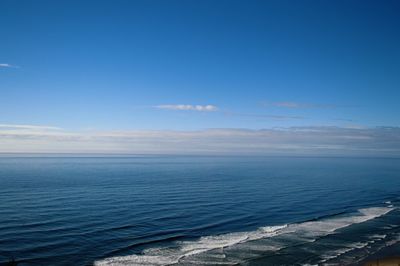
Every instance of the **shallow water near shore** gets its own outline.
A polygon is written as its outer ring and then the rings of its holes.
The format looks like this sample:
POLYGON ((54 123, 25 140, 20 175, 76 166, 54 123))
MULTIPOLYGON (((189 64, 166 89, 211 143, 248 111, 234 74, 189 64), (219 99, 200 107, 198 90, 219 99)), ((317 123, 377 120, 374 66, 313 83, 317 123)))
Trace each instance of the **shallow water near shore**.
POLYGON ((0 264, 15 258, 22 265, 214 265, 218 264, 227 265, 239 264, 250 265, 313 265, 317 264, 356 265, 372 254, 400 241, 400 213, 398 209, 400 190, 400 159, 379 158, 230 157, 216 156, 112 156, 80 157, 79 156, 15 157, 5 156, 0 158, 0 264))

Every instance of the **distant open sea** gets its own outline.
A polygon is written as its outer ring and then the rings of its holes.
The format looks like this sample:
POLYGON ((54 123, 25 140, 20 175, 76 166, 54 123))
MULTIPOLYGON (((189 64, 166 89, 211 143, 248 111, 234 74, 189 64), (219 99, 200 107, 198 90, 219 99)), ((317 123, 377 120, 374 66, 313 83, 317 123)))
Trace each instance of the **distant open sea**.
POLYGON ((22 156, 2 155, 0 159, 0 264, 5 264, 14 258, 20 265, 249 265, 356 265, 375 253, 398 243, 400 239, 400 159, 368 158, 243 157, 161 156, 22 156))

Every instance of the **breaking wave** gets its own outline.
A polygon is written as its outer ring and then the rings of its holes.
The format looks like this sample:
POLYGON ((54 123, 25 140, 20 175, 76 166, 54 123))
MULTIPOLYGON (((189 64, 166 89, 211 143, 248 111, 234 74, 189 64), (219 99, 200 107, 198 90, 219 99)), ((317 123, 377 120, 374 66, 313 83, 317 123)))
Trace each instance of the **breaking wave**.
MULTIPOLYGON (((188 263, 193 264, 208 265, 227 265, 236 264, 251 259, 255 258, 267 252, 273 252, 300 242, 312 242, 323 236, 331 234, 337 230, 355 224, 362 223, 386 214, 395 208, 392 207, 373 207, 369 208, 360 209, 356 212, 348 214, 340 214, 315 220, 299 223, 260 227, 257 230, 245 232, 237 232, 212 236, 205 236, 196 240, 176 241, 166 247, 150 248, 146 249, 140 254, 107 258, 93 263, 97 266, 142 265, 167 265, 184 264, 188 263)), ((353 248, 359 248, 363 246, 363 243, 357 243, 353 248)), ((338 254, 327 254, 326 260, 338 254)), ((340 250, 340 252, 346 252, 349 250, 340 250)))

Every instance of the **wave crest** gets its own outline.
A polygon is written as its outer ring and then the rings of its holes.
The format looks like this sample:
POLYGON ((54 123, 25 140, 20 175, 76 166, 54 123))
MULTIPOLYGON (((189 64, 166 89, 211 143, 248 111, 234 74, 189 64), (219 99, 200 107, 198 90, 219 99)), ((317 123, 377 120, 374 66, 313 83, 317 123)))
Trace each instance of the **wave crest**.
POLYGON ((258 242, 267 239, 272 239, 277 236, 284 236, 288 238, 302 239, 306 241, 314 241, 319 237, 330 234, 341 228, 373 219, 386 214, 395 208, 388 207, 371 207, 357 210, 358 212, 345 216, 341 215, 319 220, 305 222, 286 225, 268 226, 261 227, 254 231, 230 233, 212 236, 205 236, 196 240, 186 241, 175 241, 172 247, 151 248, 144 250, 142 254, 107 258, 103 260, 95 261, 95 266, 145 265, 163 265, 178 264, 189 259, 191 263, 208 264, 227 264, 238 263, 245 259, 253 258, 262 252, 269 251, 275 251, 285 247, 285 243, 281 241, 271 242, 267 244, 258 242), (227 256, 226 251, 229 249, 235 249, 235 256, 227 256))

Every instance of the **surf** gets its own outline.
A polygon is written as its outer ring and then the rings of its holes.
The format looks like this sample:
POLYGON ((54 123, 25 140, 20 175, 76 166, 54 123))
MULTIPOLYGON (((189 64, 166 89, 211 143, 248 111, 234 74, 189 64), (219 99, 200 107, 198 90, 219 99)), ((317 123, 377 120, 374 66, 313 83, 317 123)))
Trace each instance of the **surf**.
POLYGON ((255 257, 260 254, 268 251, 273 252, 290 246, 292 242, 311 242, 316 240, 321 237, 331 234, 342 228, 365 222, 384 215, 392 211, 395 207, 372 207, 359 209, 355 212, 346 214, 342 213, 335 215, 315 220, 289 224, 267 226, 261 227, 253 231, 238 232, 209 236, 203 236, 196 240, 176 241, 165 247, 156 247, 146 249, 140 254, 112 257, 96 261, 93 265, 98 266, 139 265, 163 265, 193 263, 202 265, 211 264, 215 265, 220 264, 236 264, 255 257), (272 241, 279 236, 291 240, 286 242, 281 240, 272 241), (235 252, 228 252, 233 249, 235 252), (272 240, 267 242, 262 240, 272 240))

